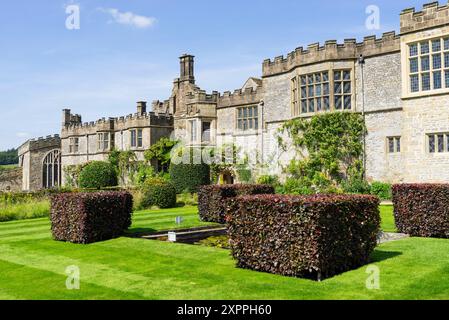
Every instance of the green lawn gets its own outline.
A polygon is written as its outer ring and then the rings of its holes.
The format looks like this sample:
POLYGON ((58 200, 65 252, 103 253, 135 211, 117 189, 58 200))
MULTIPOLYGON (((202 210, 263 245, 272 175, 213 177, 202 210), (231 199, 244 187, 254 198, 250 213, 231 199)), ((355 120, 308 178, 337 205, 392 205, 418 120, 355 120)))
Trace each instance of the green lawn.
POLYGON ((0 165, 0 171, 3 170, 13 169, 18 167, 18 165, 16 164, 13 164, 9 165, 0 165))
MULTIPOLYGON (((122 237, 117 239, 90 245, 78 245, 53 241, 50 235, 48 218, 0 223, 0 299, 445 299, 449 298, 449 281, 444 281, 449 275, 449 240, 411 238, 378 246, 372 257, 373 263, 380 268, 380 290, 368 290, 365 286, 368 275, 364 267, 319 283, 312 281, 278 276, 235 268, 234 263, 227 250, 122 237), (81 290, 67 290, 65 286, 66 279, 65 268, 72 265, 79 266, 81 273, 81 290)), ((140 212, 135 215, 132 231, 159 230, 175 227, 175 216, 182 215, 185 219, 184 227, 199 225, 196 207, 140 212)))
POLYGON ((381 220, 382 222, 381 227, 384 232, 393 232, 393 233, 397 232, 397 230, 395 224, 393 212, 393 206, 391 205, 381 205, 380 208, 381 220))

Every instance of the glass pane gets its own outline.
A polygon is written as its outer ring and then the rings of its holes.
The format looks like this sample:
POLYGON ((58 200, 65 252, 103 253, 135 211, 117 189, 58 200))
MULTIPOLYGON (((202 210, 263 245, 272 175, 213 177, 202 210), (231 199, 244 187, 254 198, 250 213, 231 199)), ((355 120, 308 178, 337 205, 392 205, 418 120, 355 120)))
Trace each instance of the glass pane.
POLYGON ((394 153, 395 149, 394 151, 394 138, 390 138, 388 139, 389 145, 389 153, 394 153))
POLYGON ((243 108, 243 118, 247 118, 247 114, 248 110, 247 108, 243 108))
POLYGON ((421 71, 428 71, 430 69, 430 65, 429 56, 424 56, 422 57, 421 58, 421 71))
POLYGON ((410 45, 410 55, 411 57, 419 55, 418 54, 418 46, 417 44, 414 44, 410 45))
POLYGON ((441 50, 441 40, 439 39, 437 40, 433 40, 432 43, 432 51, 435 52, 440 52, 441 50))
POLYGON ((334 80, 341 80, 341 72, 339 71, 334 71, 334 80))
POLYGON ((328 72, 324 72, 322 75, 323 81, 324 82, 330 81, 329 80, 328 72))
POLYGON ((248 113, 248 117, 251 118, 252 118, 253 114, 253 109, 251 108, 249 108, 248 113))
POLYGON ((315 74, 315 82, 319 83, 320 81, 321 83, 321 75, 322 74, 319 73, 315 74))
POLYGON ((435 137, 436 136, 432 135, 430 136, 429 137, 429 152, 431 153, 435 153, 435 137))
POLYGON ((306 85, 306 76, 301 76, 301 85, 306 85))
POLYGON ((313 112, 315 111, 314 100, 315 99, 310 99, 309 102, 309 110, 307 111, 312 112, 313 112))
POLYGON ((241 130, 243 129, 243 125, 241 124, 243 124, 242 120, 238 120, 238 129, 241 130))
POLYGON ((419 76, 417 75, 413 75, 409 78, 411 78, 411 92, 418 92, 419 90, 419 76))
POLYGON ((343 75, 343 79, 346 80, 350 80, 351 77, 350 72, 351 71, 344 71, 343 75))
POLYGON ((329 83, 325 83, 324 85, 323 83, 323 95, 329 95, 330 90, 329 89, 329 83))
POLYGON ((449 71, 445 71, 445 84, 446 88, 449 88, 449 71))
POLYGON ((444 50, 449 50, 449 38, 445 39, 444 40, 444 50))
POLYGON ((314 76, 310 75, 306 77, 309 79, 308 80, 308 84, 313 84, 314 80, 313 82, 313 77, 314 76))
POLYGON ((238 118, 242 118, 242 110, 240 107, 238 110, 238 118))
POLYGON ((396 138, 396 150, 397 152, 401 152, 401 138, 396 138))
POLYGON ((444 135, 438 135, 438 152, 444 152, 444 135))
POLYGON ((319 97, 320 97, 322 92, 322 89, 321 85, 317 85, 315 89, 316 89, 316 96, 319 97))
POLYGON ((445 53, 444 56, 445 64, 445 68, 449 68, 449 53, 445 53))
POLYGON ((258 107, 257 106, 252 108, 254 109, 253 113, 254 117, 258 117, 258 107))
POLYGON ((340 82, 335 82, 334 87, 334 93, 337 94, 341 94, 342 92, 342 83, 340 82))
POLYGON ((312 85, 313 86, 309 86, 308 89, 308 97, 314 97, 314 86, 312 85))
POLYGON ((340 110, 342 109, 342 97, 340 96, 335 96, 335 100, 334 98, 335 104, 335 109, 340 110))
POLYGON ((442 84, 441 71, 438 71, 433 73, 433 77, 434 89, 440 89, 442 88, 442 84))
POLYGON ((323 101, 324 105, 324 109, 326 110, 330 110, 330 101, 329 97, 325 97, 323 101))
POLYGON ((426 42, 422 42, 420 45, 421 49, 421 54, 428 54, 429 52, 429 43, 427 40, 426 42))
POLYGON ((345 82, 344 85, 344 93, 351 93, 351 82, 345 82))
POLYGON ((258 119, 255 119, 254 122, 254 126, 256 127, 254 127, 257 131, 258 129, 258 119))
POLYGON ((344 96, 344 109, 346 110, 350 110, 351 108, 351 96, 344 96))
POLYGON ((430 74, 428 73, 424 73, 426 74, 422 74, 422 90, 424 91, 426 91, 430 90, 430 74))
POLYGON ((410 72, 413 73, 417 73, 419 71, 418 58, 412 58, 414 59, 410 59, 410 72))
POLYGON ((301 97, 307 97, 307 91, 306 87, 302 87, 301 90, 301 97))
POLYGON ((243 120, 243 129, 245 132, 248 128, 248 124, 247 120, 243 120))
POLYGON ((303 113, 307 113, 307 100, 302 100, 301 103, 301 112, 303 113))
POLYGON ((438 55, 434 55, 432 56, 433 64, 433 69, 440 69, 441 67, 441 54, 436 54, 438 55))
POLYGON ((321 111, 322 109, 322 100, 321 98, 317 98, 316 101, 316 107, 317 111, 321 111))

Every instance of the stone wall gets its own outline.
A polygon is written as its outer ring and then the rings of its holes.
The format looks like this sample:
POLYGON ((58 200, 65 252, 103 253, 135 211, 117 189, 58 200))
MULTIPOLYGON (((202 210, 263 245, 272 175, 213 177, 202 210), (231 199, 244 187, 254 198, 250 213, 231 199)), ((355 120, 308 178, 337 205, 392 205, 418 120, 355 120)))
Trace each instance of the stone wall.
POLYGON ((22 169, 20 168, 16 168, 14 169, 9 169, 1 170, 0 168, 0 191, 21 191, 22 189, 22 169))

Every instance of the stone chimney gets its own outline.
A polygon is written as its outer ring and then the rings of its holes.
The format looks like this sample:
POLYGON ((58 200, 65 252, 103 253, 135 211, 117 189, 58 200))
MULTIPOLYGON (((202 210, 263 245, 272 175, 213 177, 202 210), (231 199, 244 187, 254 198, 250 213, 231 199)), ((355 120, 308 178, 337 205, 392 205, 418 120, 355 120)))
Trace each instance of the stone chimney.
POLYGON ((138 103, 137 101, 137 111, 138 115, 142 115, 146 113, 147 111, 147 102, 143 101, 139 101, 138 103))
POLYGON ((194 70, 194 55, 185 54, 180 57, 180 82, 187 81, 193 84, 195 83, 194 70))
POLYGON ((70 125, 71 119, 71 110, 69 109, 63 109, 62 116, 62 127, 65 127, 70 125))

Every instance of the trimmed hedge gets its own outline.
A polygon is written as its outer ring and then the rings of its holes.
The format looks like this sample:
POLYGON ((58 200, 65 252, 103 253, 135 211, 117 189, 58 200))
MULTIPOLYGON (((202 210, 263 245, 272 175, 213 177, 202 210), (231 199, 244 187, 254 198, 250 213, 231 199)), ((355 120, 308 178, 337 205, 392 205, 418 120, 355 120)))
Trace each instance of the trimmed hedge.
POLYGON ((394 217, 398 231, 416 237, 424 237, 449 238, 449 184, 401 184, 393 186, 394 217))
POLYGON ((176 207, 177 199, 177 195, 176 190, 173 184, 169 182, 163 181, 151 180, 151 179, 145 183, 142 189, 141 207, 146 208, 144 209, 150 208, 153 206, 157 206, 162 209, 168 208, 172 208, 176 207))
POLYGON ((200 219, 206 222, 212 222, 224 224, 225 222, 226 199, 246 195, 271 194, 275 193, 274 187, 269 185, 257 185, 241 184, 239 185, 213 185, 200 187, 198 194, 199 211, 200 219))
POLYGON ((54 240, 85 244, 116 238, 124 233, 123 232, 131 226, 131 220, 133 200, 132 195, 128 192, 99 192, 95 193, 72 193, 58 194, 51 197, 51 218, 52 232, 54 240))
POLYGON ((199 187, 205 185, 209 185, 211 180, 210 179, 210 166, 206 164, 171 164, 169 171, 171 180, 175 187, 178 194, 185 192, 193 193, 197 192, 199 187))
POLYGON ((82 170, 79 176, 79 182, 80 188, 91 188, 98 189, 117 186, 118 184, 117 172, 112 164, 108 162, 98 161, 93 161, 85 166, 82 170))
POLYGON ((321 280, 367 264, 376 245, 380 227, 379 198, 367 195, 327 195, 305 196, 260 195, 258 196, 244 196, 228 200, 227 211, 228 233, 233 256, 237 261, 238 267, 276 274, 321 280))

